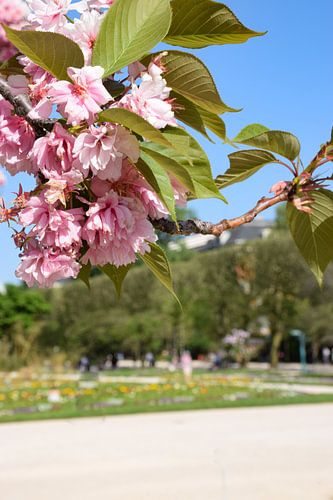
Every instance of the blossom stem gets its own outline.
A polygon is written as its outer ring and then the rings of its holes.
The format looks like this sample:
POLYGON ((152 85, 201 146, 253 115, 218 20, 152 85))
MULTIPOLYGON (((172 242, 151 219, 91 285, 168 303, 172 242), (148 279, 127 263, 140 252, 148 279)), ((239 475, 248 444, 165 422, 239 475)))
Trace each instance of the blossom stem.
POLYGON ((37 137, 45 136, 47 132, 52 130, 55 123, 55 120, 41 120, 33 119, 29 118, 29 114, 32 109, 32 107, 27 97, 23 95, 14 96, 9 85, 4 79, 0 77, 0 93, 14 108, 16 114, 25 118, 29 124, 33 127, 37 137))
POLYGON ((193 234, 198 234, 220 236, 223 232, 251 222, 253 221, 258 214, 280 203, 293 200, 294 187, 287 187, 281 194, 268 198, 264 197, 260 199, 254 207, 244 214, 231 219, 224 219, 216 224, 195 219, 175 222, 164 218, 156 220, 151 220, 151 222, 157 230, 170 234, 186 235, 193 234))

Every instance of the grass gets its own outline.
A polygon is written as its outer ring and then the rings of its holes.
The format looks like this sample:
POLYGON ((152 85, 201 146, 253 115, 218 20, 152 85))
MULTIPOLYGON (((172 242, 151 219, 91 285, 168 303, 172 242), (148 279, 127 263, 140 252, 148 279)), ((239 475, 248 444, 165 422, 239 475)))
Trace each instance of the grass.
POLYGON ((251 373, 244 370, 218 373, 196 372, 191 383, 186 384, 180 372, 170 373, 154 370, 122 370, 108 373, 113 376, 160 376, 158 383, 132 383, 122 381, 100 382, 98 377, 83 376, 77 381, 65 381, 56 375, 49 381, 37 376, 30 379, 12 378, 8 375, 0 376, 0 422, 15 422, 42 419, 86 417, 168 411, 277 405, 314 403, 333 402, 333 394, 323 394, 309 395, 301 391, 295 392, 292 387, 286 391, 279 388, 279 383, 288 381, 284 376, 276 379, 276 387, 266 389, 264 383, 268 381, 272 383, 272 379, 267 377, 265 373, 251 373))

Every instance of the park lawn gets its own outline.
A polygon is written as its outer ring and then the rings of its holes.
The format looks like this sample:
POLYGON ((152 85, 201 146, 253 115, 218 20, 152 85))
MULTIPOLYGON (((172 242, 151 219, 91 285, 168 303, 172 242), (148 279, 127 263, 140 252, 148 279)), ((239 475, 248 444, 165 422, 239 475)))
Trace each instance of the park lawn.
MULTIPOLYGON (((260 385, 267 379, 257 377, 253 387, 253 377, 244 372, 240 372, 231 377, 214 374, 195 373, 192 383, 186 384, 180 373, 168 374, 164 374, 154 384, 143 378, 141 383, 119 381, 105 382, 83 376, 80 380, 74 381, 58 380, 56 374, 52 380, 41 380, 37 378, 33 380, 0 378, 0 422, 10 422, 43 419, 84 417, 167 411, 276 405, 311 403, 333 402, 333 394, 324 394, 310 395, 290 390, 281 390, 277 384, 276 388, 266 389, 260 385)), ((286 382, 281 378, 278 382, 286 382)), ((116 377, 118 372, 111 374, 116 377)))

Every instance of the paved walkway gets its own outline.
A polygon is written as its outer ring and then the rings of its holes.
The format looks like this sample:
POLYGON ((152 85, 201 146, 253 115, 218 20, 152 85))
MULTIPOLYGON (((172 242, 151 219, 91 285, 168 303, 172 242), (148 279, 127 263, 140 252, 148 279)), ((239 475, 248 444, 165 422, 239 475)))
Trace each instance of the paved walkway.
POLYGON ((333 404, 186 412, 57 421, 51 421, 0 425, 0 500, 7 500, 333 500, 333 404))

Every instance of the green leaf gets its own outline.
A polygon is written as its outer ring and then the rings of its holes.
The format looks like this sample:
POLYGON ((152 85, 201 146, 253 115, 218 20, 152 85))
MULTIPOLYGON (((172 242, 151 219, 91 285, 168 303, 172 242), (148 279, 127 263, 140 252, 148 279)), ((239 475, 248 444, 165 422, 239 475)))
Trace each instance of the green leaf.
POLYGON ((80 271, 77 277, 79 279, 90 289, 90 278, 92 267, 89 261, 88 264, 82 266, 80 271))
POLYGON ((110 8, 103 21, 93 49, 92 60, 92 65, 97 65, 102 66, 105 70, 105 77, 140 59, 145 54, 158 44, 166 35, 170 26, 172 13, 169 0, 117 0, 115 4, 110 8))
POLYGON ((172 0, 171 5, 173 13, 172 23, 165 41, 170 44, 190 48, 201 48, 210 45, 217 45, 234 43, 236 44, 246 42, 249 38, 262 35, 265 33, 256 32, 247 28, 242 24, 228 7, 222 4, 208 0, 172 0))
POLYGON ((15 55, 8 60, 3 63, 0 67, 0 74, 5 75, 3 76, 18 75, 26 75, 23 70, 23 66, 19 63, 17 59, 17 55, 15 55))
POLYGON ((99 269, 113 281, 118 299, 119 299, 121 295, 122 285, 125 278, 128 272, 132 266, 131 264, 124 266, 117 267, 111 264, 109 264, 102 266, 98 266, 99 269))
POLYGON ((80 48, 76 43, 62 35, 57 33, 38 31, 20 31, 14 30, 4 25, 5 32, 8 38, 19 50, 36 64, 44 69, 60 80, 70 80, 67 71, 68 67, 80 68, 84 66, 84 57, 80 48))
POLYGON ((198 110, 201 116, 206 127, 212 132, 223 140, 225 141, 226 139, 226 127, 224 122, 218 115, 204 109, 200 108, 198 108, 198 110))
POLYGON ((174 109, 175 116, 176 118, 200 133, 209 140, 202 117, 197 107, 190 101, 183 96, 175 92, 171 92, 170 97, 176 99, 176 106, 174 109))
POLYGON ((287 210, 288 221, 291 233, 300 252, 308 264, 320 284, 322 284, 323 274, 327 266, 333 258, 333 192, 323 189, 307 193, 315 200, 311 205, 312 213, 308 214, 297 210, 293 204, 288 203, 287 210))
POLYGON ((300 143, 296 136, 288 132, 274 130, 270 130, 261 125, 255 124, 245 127, 233 140, 233 142, 244 144, 274 152, 292 161, 300 154, 300 143))
POLYGON ((241 130, 241 132, 232 140, 235 142, 245 142, 246 140, 251 138, 262 133, 269 131, 270 129, 263 125, 255 123, 247 126, 241 130))
POLYGON ((173 220, 177 220, 175 206, 174 192, 168 175, 158 161, 159 160, 157 154, 155 157, 154 152, 142 151, 141 152, 141 157, 136 164, 136 167, 141 173, 159 197, 169 212, 173 220))
POLYGON ((146 253, 143 255, 139 255, 143 261, 151 271, 168 291, 172 294, 180 306, 181 307, 180 302, 174 290, 172 276, 170 266, 167 258, 163 250, 157 245, 151 242, 149 245, 151 249, 150 253, 146 253))
POLYGON ((216 179, 216 183, 219 188, 224 188, 232 184, 243 181, 254 174, 265 165, 276 162, 277 160, 271 153, 260 150, 242 150, 228 155, 230 162, 230 167, 223 175, 219 175, 216 179))
POLYGON ((174 147, 177 151, 170 149, 163 150, 153 144, 149 144, 148 147, 157 151, 171 158, 179 164, 188 172, 194 187, 194 193, 196 198, 217 198, 225 201, 225 199, 219 192, 212 176, 211 167, 207 155, 195 139, 184 130, 177 128, 167 128, 163 134, 174 147), (182 150, 182 154, 178 153, 182 150))
POLYGON ((99 114, 99 121, 104 122, 108 122, 117 123, 122 125, 136 133, 144 138, 161 145, 168 147, 172 147, 172 146, 160 131, 152 126, 145 119, 134 113, 125 109, 119 108, 113 108, 106 110, 99 114))
POLYGON ((192 54, 179 51, 168 51, 168 53, 163 59, 163 65, 167 68, 164 76, 169 86, 176 92, 206 110, 211 112, 220 114, 228 111, 233 112, 237 110, 226 105, 221 99, 213 79, 209 71, 202 61, 192 54))
POLYGON ((154 158, 158 161, 162 168, 171 175, 177 178, 177 180, 187 188, 190 193, 195 194, 195 189, 193 183, 189 174, 185 168, 178 163, 172 158, 171 158, 170 154, 175 154, 175 152, 169 149, 162 146, 154 145, 145 142, 140 144, 141 150, 146 152, 150 154, 154 154, 154 158))

